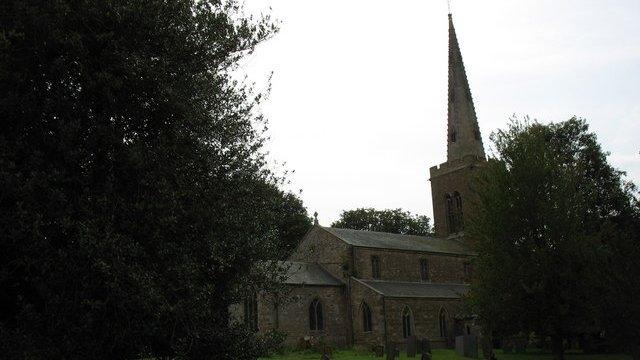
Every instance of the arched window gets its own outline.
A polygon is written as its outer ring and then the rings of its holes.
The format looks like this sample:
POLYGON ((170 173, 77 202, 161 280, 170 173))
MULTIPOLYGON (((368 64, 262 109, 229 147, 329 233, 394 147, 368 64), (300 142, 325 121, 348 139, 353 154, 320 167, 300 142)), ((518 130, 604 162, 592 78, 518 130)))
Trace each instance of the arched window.
POLYGON ((257 298, 256 294, 252 294, 244 299, 244 322, 247 327, 253 331, 258 331, 258 325, 257 302, 257 298))
POLYGON ((412 336, 413 332, 412 333, 413 327, 413 322, 412 315, 411 311, 409 307, 405 306, 402 313, 403 335, 404 338, 408 338, 408 337, 412 336))
POLYGON ((372 330, 372 316, 370 308, 366 302, 362 302, 362 311, 363 327, 363 331, 366 332, 371 332, 372 330))
POLYGON ((429 271, 428 260, 426 259, 420 259, 420 269, 421 281, 425 282, 428 281, 429 281, 429 271))
POLYGON ((455 227, 455 216, 454 211, 453 200, 450 194, 446 194, 445 197, 445 204, 446 214, 448 233, 452 233, 456 232, 455 227))
POLYGON ((452 128, 450 132, 450 141, 455 143, 457 139, 457 133, 455 128, 452 128))
POLYGON ((309 320, 310 330, 323 330, 323 317, 322 304, 319 299, 314 299, 311 303, 309 307, 309 320))
POLYGON ((448 319, 447 321, 448 315, 446 309, 442 308, 441 308, 439 316, 439 320, 440 336, 444 338, 448 336, 448 323, 447 325, 448 319))
POLYGON ((454 194, 453 198, 455 206, 455 232, 461 231, 463 227, 462 201, 461 196, 457 191, 454 194))

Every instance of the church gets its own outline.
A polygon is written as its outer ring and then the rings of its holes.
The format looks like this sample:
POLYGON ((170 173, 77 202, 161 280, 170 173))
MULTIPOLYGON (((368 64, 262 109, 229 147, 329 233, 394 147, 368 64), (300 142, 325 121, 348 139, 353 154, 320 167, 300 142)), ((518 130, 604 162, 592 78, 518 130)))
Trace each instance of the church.
POLYGON ((339 347, 358 346, 367 347, 386 344, 403 345, 409 337, 428 338, 434 348, 453 346, 455 336, 474 332, 473 319, 463 311, 461 298, 468 292, 472 269, 471 261, 475 255, 472 240, 464 236, 465 217, 469 211, 469 199, 473 196, 468 186, 475 170, 485 162, 485 155, 473 102, 451 14, 449 16, 447 155, 446 162, 430 168, 430 175, 435 233, 433 237, 417 236, 324 227, 315 222, 285 265, 288 269, 285 282, 288 291, 285 299, 269 295, 259 295, 247 301, 240 310, 245 321, 258 331, 265 332, 274 329, 286 334, 285 345, 294 346, 302 341, 313 340, 339 347))

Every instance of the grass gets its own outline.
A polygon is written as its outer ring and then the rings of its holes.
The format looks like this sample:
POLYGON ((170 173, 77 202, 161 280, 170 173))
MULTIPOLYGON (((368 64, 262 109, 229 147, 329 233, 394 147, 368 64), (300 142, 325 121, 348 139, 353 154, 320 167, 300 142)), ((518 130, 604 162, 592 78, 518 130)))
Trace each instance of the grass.
MULTIPOLYGON (((497 360, 552 360, 553 356, 547 353, 543 353, 531 350, 525 354, 503 354, 501 350, 497 350, 496 354, 497 360)), ((631 357, 624 355, 607 354, 603 355, 597 354, 592 354, 588 355, 577 353, 566 353, 566 360, 631 360, 631 357)), ((332 360, 379 360, 384 358, 376 358, 373 354, 360 352, 352 350, 346 350, 342 351, 337 351, 332 355, 332 360)), ((272 356, 267 360, 316 360, 320 359, 320 354, 311 352, 288 352, 284 354, 272 356)), ((433 360, 461 360, 470 359, 457 356, 453 350, 443 350, 437 349, 433 351, 433 360)), ((414 358, 407 358, 405 354, 401 354, 399 359, 404 360, 410 359, 415 360, 421 359, 419 354, 414 358)))

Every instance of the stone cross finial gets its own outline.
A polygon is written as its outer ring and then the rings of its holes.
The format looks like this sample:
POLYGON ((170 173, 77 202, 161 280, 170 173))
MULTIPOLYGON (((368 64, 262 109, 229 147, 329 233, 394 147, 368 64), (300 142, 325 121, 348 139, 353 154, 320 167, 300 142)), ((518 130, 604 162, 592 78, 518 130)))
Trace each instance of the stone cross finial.
POLYGON ((318 212, 316 212, 318 211, 314 212, 314 225, 319 225, 318 216, 318 212))

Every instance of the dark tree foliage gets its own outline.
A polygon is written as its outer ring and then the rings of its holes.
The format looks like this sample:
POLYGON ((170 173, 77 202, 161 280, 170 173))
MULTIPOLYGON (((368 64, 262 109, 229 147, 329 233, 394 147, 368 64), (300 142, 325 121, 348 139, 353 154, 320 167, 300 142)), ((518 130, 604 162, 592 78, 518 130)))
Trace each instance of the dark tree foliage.
POLYGON ((378 210, 371 208, 359 208, 354 210, 343 211, 339 219, 331 225, 332 227, 385 232, 410 235, 416 235, 427 236, 432 235, 432 230, 429 217, 422 215, 414 215, 407 211, 400 209, 392 209, 378 210))
MULTIPOLYGON (((617 238, 620 233, 628 234, 633 217, 633 195, 621 179, 622 173, 610 166, 594 134, 589 132, 585 121, 574 118, 564 122, 548 125, 514 120, 507 129, 492 134, 496 155, 482 169, 476 186, 479 198, 468 232, 470 237, 475 239, 478 253, 471 303, 486 331, 503 336, 532 332, 552 338, 554 352, 559 359, 563 357, 562 340, 572 336, 600 333, 604 326, 595 315, 604 313, 602 298, 611 288, 602 280, 610 274, 604 265, 613 256, 620 256, 617 238)), ((627 270, 638 275, 638 266, 626 261, 627 270)), ((637 250, 639 245, 628 240, 627 245, 637 250)), ((617 303, 623 308, 631 304, 617 303)), ((615 280, 619 286, 623 280, 615 280)))
POLYGON ((276 271, 268 265, 248 273, 254 263, 270 264, 282 256, 283 246, 300 237, 309 221, 300 200, 277 189, 281 180, 268 172, 261 152, 263 120, 255 109, 261 96, 233 78, 238 61, 276 30, 268 18, 248 19, 235 1, 194 0, 96 1, 59 0, 47 1, 6 0, 0 6, 0 120, 0 302, 0 350, 4 358, 57 359, 125 359, 151 357, 231 359, 255 358, 259 349, 253 335, 230 321, 228 307, 249 287, 261 288, 270 284, 276 271))
MULTIPOLYGON (((640 360, 640 305, 638 301, 640 297, 640 266, 638 260, 640 256, 640 204, 636 197, 631 213, 622 213, 618 224, 612 228, 610 236, 606 239, 606 256, 599 269, 602 274, 599 288, 603 290, 600 297, 598 317, 603 325, 605 337, 613 348, 626 351, 632 355, 634 360, 640 360)), ((635 191, 635 187, 629 187, 628 192, 635 191)))

